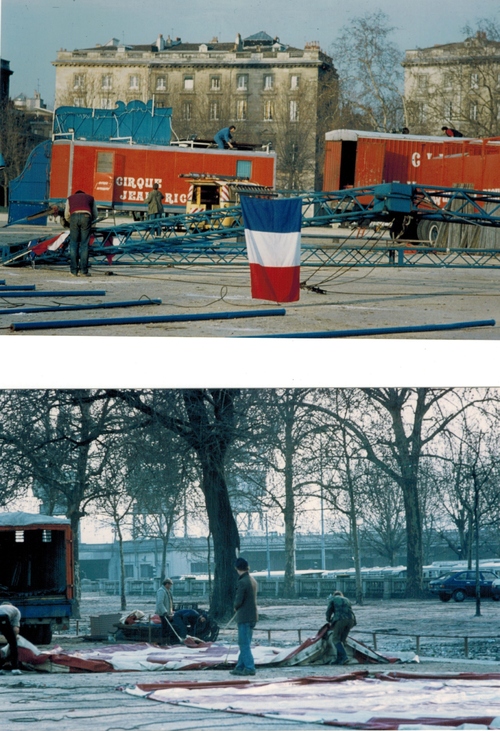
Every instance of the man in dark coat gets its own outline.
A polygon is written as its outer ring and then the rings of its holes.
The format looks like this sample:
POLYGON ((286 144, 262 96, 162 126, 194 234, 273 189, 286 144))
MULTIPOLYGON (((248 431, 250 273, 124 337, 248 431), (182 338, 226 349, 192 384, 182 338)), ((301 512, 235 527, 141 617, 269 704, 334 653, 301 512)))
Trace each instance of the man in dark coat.
POLYGON ((258 613, 256 601, 257 589, 257 584, 254 578, 250 576, 248 563, 242 556, 236 560, 235 567, 238 574, 238 579, 234 605, 238 630, 238 643, 240 652, 236 666, 230 673, 234 675, 255 675, 255 664, 251 649, 251 643, 253 630, 258 619, 258 613))
POLYGON ((326 620, 330 625, 332 633, 329 640, 336 648, 337 656, 334 664, 346 664, 349 660, 344 645, 351 628, 356 625, 356 619, 350 601, 339 591, 335 591, 331 597, 328 606, 326 614, 326 620))

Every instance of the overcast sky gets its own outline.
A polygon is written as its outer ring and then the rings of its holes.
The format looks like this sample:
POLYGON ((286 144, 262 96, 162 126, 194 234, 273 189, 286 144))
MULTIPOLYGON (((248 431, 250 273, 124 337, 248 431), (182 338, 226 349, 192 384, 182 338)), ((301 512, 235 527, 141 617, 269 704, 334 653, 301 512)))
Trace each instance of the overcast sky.
POLYGON ((412 3, 401 0, 188 0, 57 0, 1 0, 1 57, 10 61, 10 68, 15 72, 11 78, 11 97, 22 92, 31 97, 38 88, 49 107, 54 101, 55 69, 51 64, 60 48, 70 50, 103 44, 113 37, 130 44, 152 43, 160 33, 195 43, 208 42, 216 35, 223 42, 233 41, 239 31, 244 38, 262 30, 288 44, 303 47, 307 41, 319 41, 323 50, 328 51, 340 28, 352 18, 379 9, 388 15, 395 30, 393 39, 402 50, 463 40, 462 28, 467 23, 474 24, 480 17, 500 18, 500 0, 422 0, 412 3))

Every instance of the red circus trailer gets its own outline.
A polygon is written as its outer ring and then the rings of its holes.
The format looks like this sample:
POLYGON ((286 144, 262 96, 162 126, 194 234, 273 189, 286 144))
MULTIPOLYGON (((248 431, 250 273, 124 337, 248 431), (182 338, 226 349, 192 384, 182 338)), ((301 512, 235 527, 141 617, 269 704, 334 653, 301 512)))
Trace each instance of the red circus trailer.
POLYGON ((391 182, 412 183, 423 185, 450 187, 457 185, 478 190, 500 191, 500 138, 473 139, 381 133, 341 129, 326 133, 323 191, 331 191, 351 187, 359 187, 391 182))
POLYGON ((145 198, 156 182, 164 195, 165 214, 185 212, 189 185, 187 179, 180 176, 198 173, 244 178, 263 186, 275 187, 276 154, 271 152, 213 149, 189 147, 125 144, 61 139, 53 142, 50 167, 50 204, 62 204, 69 194, 78 189, 91 193, 96 200, 98 207, 126 211, 146 211, 145 198))

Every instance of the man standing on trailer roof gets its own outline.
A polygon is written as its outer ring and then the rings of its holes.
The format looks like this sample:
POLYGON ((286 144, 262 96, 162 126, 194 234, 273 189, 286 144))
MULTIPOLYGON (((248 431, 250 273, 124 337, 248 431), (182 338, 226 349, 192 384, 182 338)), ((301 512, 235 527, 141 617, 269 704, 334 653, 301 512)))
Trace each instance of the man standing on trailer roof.
POLYGON ((92 276, 88 270, 88 251, 91 226, 98 216, 94 198, 90 195, 81 190, 78 190, 67 198, 65 209, 64 218, 70 223, 70 271, 73 276, 78 276, 78 272, 81 271, 82 275, 88 277, 92 276))
POLYGON ((237 128, 233 125, 222 129, 217 132, 214 139, 219 149, 226 149, 230 148, 233 149, 232 138, 233 140, 232 134, 237 128))

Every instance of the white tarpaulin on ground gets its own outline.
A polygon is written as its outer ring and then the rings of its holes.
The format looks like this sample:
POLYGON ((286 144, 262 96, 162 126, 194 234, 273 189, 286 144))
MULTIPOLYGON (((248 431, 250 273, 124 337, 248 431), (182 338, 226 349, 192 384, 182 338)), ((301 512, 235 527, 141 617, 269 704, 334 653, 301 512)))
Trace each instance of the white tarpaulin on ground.
MULTIPOLYGON (((22 663, 29 663, 37 670, 51 672, 103 672, 137 670, 188 670, 232 666, 236 664, 239 652, 237 644, 206 643, 193 639, 187 639, 184 644, 163 647, 147 643, 117 644, 68 652, 58 647, 43 652, 26 641, 19 641, 19 656, 22 663)), ((252 648, 256 666, 284 666, 328 663, 333 657, 327 639, 328 625, 324 625, 315 637, 307 639, 298 646, 281 648, 256 644, 252 648)), ((397 657, 386 657, 372 650, 356 640, 348 638, 346 647, 351 663, 387 663, 403 659, 397 657)), ((404 658, 407 662, 418 660, 412 652, 404 658)))
POLYGON ((126 688, 127 692, 163 702, 212 710, 255 715, 269 718, 313 723, 345 728, 368 729, 422 729, 457 728, 500 729, 500 674, 479 675, 465 674, 444 676, 418 675, 411 677, 402 673, 393 673, 369 675, 366 670, 331 677, 312 677, 296 679, 264 680, 246 680, 191 683, 169 682, 126 688))

